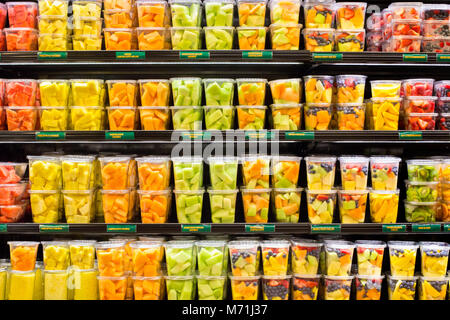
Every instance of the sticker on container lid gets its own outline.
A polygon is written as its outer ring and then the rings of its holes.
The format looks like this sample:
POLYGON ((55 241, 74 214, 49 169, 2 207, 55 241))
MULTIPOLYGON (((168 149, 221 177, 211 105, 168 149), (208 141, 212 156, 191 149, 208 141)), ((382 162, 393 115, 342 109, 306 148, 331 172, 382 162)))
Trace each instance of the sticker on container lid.
POLYGON ((288 140, 314 140, 315 136, 314 131, 288 131, 286 132, 285 133, 285 139, 288 140))
POLYGON ((180 51, 179 54, 179 58, 182 59, 210 59, 210 52, 208 51, 180 51))
POLYGON ((317 61, 328 62, 339 61, 343 60, 343 53, 337 53, 333 52, 325 53, 320 53, 314 52, 313 51, 312 56, 313 61, 317 61))
POLYGON ((109 233, 136 233, 136 224, 108 224, 107 226, 107 230, 105 230, 109 233))
POLYGON ((37 131, 35 134, 36 141, 37 140, 63 140, 67 137, 66 136, 64 131, 37 131))
POLYGON ((399 131, 398 133, 399 137, 399 140, 422 140, 423 138, 422 131, 399 131))
POLYGON ((341 232, 341 225, 339 224, 312 224, 311 227, 311 232, 314 233, 337 233, 341 232))
POLYGON ((0 224, 0 232, 7 232, 7 224, 0 224))
POLYGON ((428 60, 428 55, 424 53, 404 53, 403 56, 403 61, 406 62, 427 62, 428 60))
POLYGON ((189 233, 206 232, 211 232, 211 225, 209 224, 182 224, 181 227, 181 232, 189 233))
POLYGON ((44 233, 63 232, 69 232, 69 225, 67 224, 40 224, 39 227, 39 232, 44 233))
POLYGON ((404 224, 383 224, 382 227, 382 232, 385 233, 397 233, 406 232, 406 225, 404 224))
POLYGON ((247 51, 242 51, 242 58, 245 59, 273 59, 273 52, 268 50, 245 50, 247 51))
POLYGON ((439 224, 424 224, 419 223, 415 224, 412 224, 412 232, 440 232, 441 230, 441 225, 439 224))
POLYGON ((56 52, 50 51, 39 51, 37 55, 38 60, 58 60, 67 59, 67 52, 65 51, 54 51, 56 52))
POLYGON ((246 224, 245 227, 245 232, 275 232, 275 225, 273 224, 246 224))
POLYGON ((436 54, 436 61, 439 62, 445 62, 450 63, 450 54, 445 54, 440 53, 436 54))
POLYGON ((106 131, 105 134, 105 139, 108 140, 134 140, 135 138, 134 131, 106 131))
POLYGON ((144 60, 146 57, 146 52, 144 51, 117 51, 116 54, 116 59, 121 60, 127 59, 140 60, 144 60))

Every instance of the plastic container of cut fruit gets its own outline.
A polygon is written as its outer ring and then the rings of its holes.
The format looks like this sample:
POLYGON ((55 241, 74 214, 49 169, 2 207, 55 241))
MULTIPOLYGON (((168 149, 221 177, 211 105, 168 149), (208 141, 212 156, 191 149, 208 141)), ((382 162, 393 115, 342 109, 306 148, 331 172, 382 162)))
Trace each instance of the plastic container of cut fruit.
POLYGON ((414 182, 405 180, 406 194, 406 200, 414 202, 430 202, 437 201, 439 193, 438 192, 438 186, 439 182, 435 181, 436 182, 414 182))
POLYGON ((396 98, 400 97, 400 93, 401 83, 403 83, 399 80, 376 80, 374 81, 370 81, 372 98, 382 98, 391 97, 396 98))
POLYGON ((334 38, 336 46, 336 51, 343 52, 363 52, 364 50, 366 33, 364 29, 342 29, 340 30, 336 30, 334 34, 334 38))
POLYGON ((335 15, 335 0, 327 0, 325 1, 308 1, 303 4, 305 19, 304 18, 306 28, 332 28, 335 15))
POLYGON ((395 190, 370 190, 369 196, 370 204, 370 211, 371 221, 374 223, 396 223, 397 221, 399 200, 399 189, 395 190))
POLYGON ((367 4, 366 2, 340 2, 335 4, 336 16, 336 21, 337 29, 364 29, 365 15, 367 4))
POLYGON ((388 8, 392 13, 393 20, 394 19, 420 19, 422 10, 423 3, 419 2, 394 2, 389 5, 388 8))
POLYGON ((438 121, 438 129, 441 130, 450 130, 450 113, 441 113, 438 118, 437 123, 438 121))
POLYGON ((389 39, 388 52, 414 53, 421 52, 421 46, 423 37, 421 36, 393 36, 391 37, 393 38, 389 39))
POLYGON ((20 181, 23 177, 27 169, 28 163, 5 162, 0 162, 0 183, 3 184, 7 184, 16 183, 20 181))
POLYGON ((334 211, 336 204, 336 198, 337 190, 306 190, 307 197, 308 217, 310 223, 317 224, 325 224, 333 222, 334 215, 334 211))
POLYGON ((305 49, 314 52, 329 52, 334 50, 335 39, 335 29, 329 29, 308 28, 301 30, 305 40, 305 49))
POLYGON ((368 17, 366 23, 366 27, 368 31, 380 30, 382 27, 383 23, 382 14, 379 12, 374 12, 368 17))
POLYGON ((305 158, 307 171, 308 188, 311 190, 331 190, 334 184, 335 174, 336 161, 336 157, 318 156, 310 156, 305 158))
POLYGON ((431 97, 433 94, 433 85, 435 81, 434 79, 408 79, 402 81, 401 91, 401 95, 407 97, 431 97))
POLYGON ((409 96, 404 99, 404 103, 403 105, 405 114, 406 113, 433 113, 435 110, 435 108, 437 97, 431 96, 409 96))
POLYGON ((448 4, 443 4, 432 3, 428 4, 423 4, 422 11, 422 17, 424 21, 445 21, 450 22, 450 8, 448 4))
POLYGON ((324 283, 325 287, 324 300, 350 300, 351 289, 352 285, 352 281, 354 277, 353 275, 345 276, 334 276, 324 275, 324 283))
POLYGON ((383 259, 384 255, 384 249, 386 248, 386 244, 384 241, 372 240, 357 240, 355 243, 356 247, 358 266, 358 274, 368 276, 379 276, 381 275, 383 259))
POLYGON ((364 130, 365 118, 366 105, 363 103, 339 103, 336 107, 337 111, 337 115, 338 129, 341 130, 364 130))
POLYGON ((450 37, 435 37, 431 38, 423 38, 422 41, 422 51, 425 52, 446 53, 450 53, 450 37))
POLYGON ((408 179, 413 182, 417 181, 420 182, 427 182, 438 181, 439 179, 440 161, 435 160, 423 159, 414 160, 416 159, 411 159, 406 161, 408 173, 408 179))
POLYGON ((405 116, 405 130, 418 131, 431 130, 435 130, 436 124, 436 119, 438 115, 437 113, 407 113, 405 116))

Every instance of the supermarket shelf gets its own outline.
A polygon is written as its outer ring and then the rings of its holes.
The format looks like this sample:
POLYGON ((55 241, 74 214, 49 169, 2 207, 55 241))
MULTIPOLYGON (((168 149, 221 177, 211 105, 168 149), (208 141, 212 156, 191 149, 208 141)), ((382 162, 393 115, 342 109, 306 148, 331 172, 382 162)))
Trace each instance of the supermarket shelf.
POLYGON ((390 142, 415 143, 419 142, 446 143, 450 142, 450 131, 437 130, 431 131, 374 131, 370 130, 358 131, 339 131, 335 130, 321 131, 281 131, 273 130, 251 131, 238 130, 220 131, 177 131, 173 130, 161 131, 138 131, 70 131, 62 132, 40 131, 26 131, 20 132, 0 131, 0 143, 13 143, 17 142, 38 143, 68 143, 81 142, 85 143, 96 142, 127 143, 144 143, 148 142, 157 143, 203 142, 205 143, 226 141, 234 143, 265 140, 272 142, 299 142, 303 141, 326 142, 366 142, 371 143, 390 142))
POLYGON ((261 224, 257 225, 253 224, 238 223, 232 224, 213 224, 207 223, 195 225, 184 225, 177 223, 155 224, 107 224, 102 223, 82 224, 57 224, 53 225, 49 224, 19 223, 14 223, 10 224, 6 224, 6 230, 0 234, 46 234, 50 233, 55 234, 109 234, 124 233, 147 234, 163 234, 190 233, 203 234, 207 233, 222 234, 253 234, 257 233, 278 234, 321 234, 325 233, 344 234, 406 234, 449 234, 450 230, 450 224, 441 223, 425 224, 420 224, 402 223, 390 225, 385 225, 372 223, 356 224, 346 224, 312 225, 308 223, 289 224, 277 223, 261 224), (423 230, 416 230, 419 226, 423 230))
POLYGON ((235 49, 233 50, 207 50, 185 51, 172 50, 150 51, 76 51, 54 52, 1 52, 0 66, 7 66, 12 64, 25 65, 43 64, 62 65, 91 65, 98 64, 102 65, 139 64, 172 64, 176 62, 184 64, 197 63, 240 63, 245 64, 259 62, 266 64, 270 62, 279 63, 291 63, 302 64, 321 63, 328 64, 332 63, 345 64, 392 64, 413 65, 422 64, 426 65, 435 64, 450 67, 450 54, 423 53, 411 54, 383 52, 330 52, 312 53, 306 50, 292 51, 271 50, 255 51, 244 51, 235 49))

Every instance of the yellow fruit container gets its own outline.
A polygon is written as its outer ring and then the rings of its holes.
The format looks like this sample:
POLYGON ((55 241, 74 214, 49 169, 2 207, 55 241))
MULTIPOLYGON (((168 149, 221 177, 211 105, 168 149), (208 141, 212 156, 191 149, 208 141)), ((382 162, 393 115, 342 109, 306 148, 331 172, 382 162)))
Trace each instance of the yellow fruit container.
POLYGON ((102 0, 73 0, 72 3, 72 10, 73 16, 76 20, 76 18, 87 17, 91 17, 100 18, 101 16, 102 0))
POLYGON ((64 241, 43 241, 41 243, 43 247, 44 266, 44 270, 67 270, 70 264, 69 246, 68 242, 64 241))
POLYGON ((68 289, 69 271, 68 270, 44 270, 44 300, 69 300, 69 289, 68 289))
POLYGON ((392 276, 388 275, 387 279, 388 291, 388 296, 389 300, 415 300, 417 276, 392 276))
POLYGON ((74 269, 72 274, 73 278, 73 300, 98 300, 98 282, 97 278, 98 274, 98 270, 93 268, 94 269, 84 269, 82 270, 74 269))
POLYGON ((399 98, 400 96, 401 82, 400 80, 378 80, 374 81, 371 81, 371 88, 372 98, 399 98))
POLYGON ((91 186, 91 175, 93 174, 94 166, 94 162, 95 158, 91 156, 66 156, 61 158, 62 162, 62 168, 63 188, 66 190, 90 190, 91 186))
POLYGON ((29 163, 29 174, 31 186, 31 190, 57 190, 62 187, 61 170, 61 163, 60 158, 56 157, 44 156, 27 156, 29 163))
POLYGON ((449 281, 449 277, 428 277, 422 276, 424 277, 419 277, 419 300, 445 300, 446 295, 449 281))
POLYGON ((315 240, 294 238, 291 242, 291 265, 293 273, 301 275, 314 275, 318 274, 319 259, 321 248, 323 244, 315 240))
POLYGON ((98 51, 102 49, 102 37, 100 36, 83 35, 79 35, 77 36, 73 36, 72 39, 72 46, 74 51, 98 51))
POLYGON ((54 106, 50 107, 46 106, 39 107, 40 115, 40 129, 46 131, 66 131, 69 126, 68 120, 69 116, 69 112, 67 107, 63 106, 54 106))
POLYGON ((38 45, 38 50, 41 51, 66 51, 71 49, 71 44, 67 35, 63 34, 47 34, 41 33, 39 34, 38 45))
POLYGON ((287 274, 290 245, 290 242, 283 240, 266 240, 261 242, 261 246, 263 263, 263 269, 264 275, 271 276, 276 276, 280 275, 284 276, 287 274))
POLYGON ((445 277, 447 271, 448 259, 450 247, 447 243, 443 242, 420 242, 421 260, 421 271, 423 276, 428 277, 445 277))
POLYGON ((105 94, 104 81, 97 79, 73 79, 75 80, 70 80, 71 84, 71 106, 93 106, 98 107, 104 105, 105 94))
POLYGON ((7 300, 33 300, 33 296, 35 288, 36 271, 20 271, 8 270, 8 277, 6 291, 7 300))
POLYGON ((395 190, 371 190, 369 193, 370 207, 370 211, 371 221, 374 223, 396 223, 397 221, 398 208, 399 198, 399 189, 395 190))
POLYGON ((63 190, 62 193, 63 193, 64 203, 65 216, 67 223, 89 223, 94 220, 94 215, 93 194, 94 190, 63 190))
POLYGON ((68 20, 66 15, 54 15, 46 16, 42 15, 38 17, 38 24, 39 32, 46 34, 57 34, 66 35, 69 33, 68 28, 68 20))
POLYGON ((229 278, 230 278, 232 293, 232 300, 258 300, 259 287, 260 281, 261 276, 234 276, 230 275, 229 278))
POLYGON ((308 217, 310 223, 315 224, 328 224, 333 222, 334 211, 336 204, 336 190, 306 190, 307 197, 308 217))
POLYGON ((57 223, 59 220, 59 216, 63 206, 61 194, 60 190, 29 190, 32 215, 33 223, 57 223))
POLYGON ((97 36, 97 37, 101 36, 102 26, 102 20, 101 18, 89 17, 81 17, 83 18, 78 18, 72 19, 72 23, 73 33, 74 36, 80 36, 84 35, 97 36))
POLYGON ((350 300, 351 289, 354 276, 332 276, 326 275, 324 281, 325 286, 324 290, 325 292, 324 296, 324 300, 350 300))
POLYGON ((48 16, 55 15, 62 15, 67 16, 68 12, 69 2, 68 0, 39 0, 38 3, 39 13, 42 15, 48 16))
POLYGON ((95 246, 96 240, 74 240, 69 242, 70 259, 71 267, 78 269, 84 270, 89 269, 93 269, 95 260, 95 246))
POLYGON ((72 130, 81 131, 94 131, 103 130, 104 124, 104 107, 86 106, 73 106, 69 107, 70 111, 70 126, 72 130))
POLYGON ((41 105, 46 107, 53 106, 59 107, 64 106, 65 108, 68 104, 70 89, 70 82, 67 80, 63 80, 48 79, 44 80, 39 80, 40 100, 41 105))
POLYGON ((373 120, 369 123, 373 123, 373 128, 368 129, 375 130, 398 130, 399 122, 400 110, 401 106, 402 98, 371 98, 371 106, 372 118, 373 120))
POLYGON ((410 241, 389 241, 388 244, 390 259, 390 268, 392 276, 401 276, 412 277, 415 273, 415 269, 417 252, 418 246, 416 242, 410 241))

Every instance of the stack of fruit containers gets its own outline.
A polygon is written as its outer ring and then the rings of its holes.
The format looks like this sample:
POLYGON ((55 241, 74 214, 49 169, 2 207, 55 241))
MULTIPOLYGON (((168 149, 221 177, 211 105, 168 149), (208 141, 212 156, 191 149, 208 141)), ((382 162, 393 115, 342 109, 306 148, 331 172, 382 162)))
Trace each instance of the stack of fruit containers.
POLYGON ((7 12, 7 8, 6 4, 2 3, 0 5, 0 51, 5 51, 7 50, 6 45, 6 40, 4 30, 3 30, 5 26, 6 22, 7 12))
MULTIPOLYGON (((124 258, 124 275, 126 279, 125 300, 133 300, 134 296, 133 279, 134 274, 133 255, 133 246, 137 239, 136 237, 128 236, 116 236, 110 239, 111 242, 115 242, 124 243, 124 251, 125 249, 124 258)), ((158 244, 160 245, 155 247, 152 253, 151 257, 159 256, 160 254, 161 246, 159 242, 158 244)), ((143 261, 138 261, 144 256, 140 256, 137 262, 138 266, 142 271, 142 266, 138 264, 143 261)), ((132 193, 130 202, 133 202, 136 196, 132 193)), ((130 205, 133 206, 134 202, 130 205)))
POLYGON ((407 193, 405 203, 405 217, 408 222, 423 223, 436 221, 436 217, 438 213, 439 206, 438 197, 438 193, 439 175, 441 164, 439 160, 426 159, 420 160, 406 160, 407 165, 408 179, 405 183, 407 189, 407 193))
POLYGON ((39 283, 38 274, 40 271, 36 262, 36 258, 39 245, 39 242, 27 241, 9 241, 8 244, 10 248, 10 260, 11 266, 7 270, 7 281, 6 300, 34 300, 34 298, 41 299, 44 297, 35 297, 34 295, 37 288, 37 284, 39 283))
POLYGON ((402 102, 402 99, 400 95, 401 89, 401 81, 397 80, 378 80, 374 81, 371 81, 371 89, 372 97, 367 104, 367 116, 370 130, 398 130, 399 126, 399 121, 402 102))
POLYGON ((248 78, 236 79, 238 94, 238 104, 237 108, 238 128, 242 130, 263 130, 265 126, 267 105, 265 105, 266 91, 266 85, 267 81, 266 79, 248 78))
POLYGON ((102 35, 101 37, 102 25, 101 13, 102 5, 102 0, 72 0, 72 7, 73 17, 72 15, 73 31, 72 42, 73 50, 77 51, 96 50, 102 50, 102 35))
MULTIPOLYGON (((199 267, 203 274, 213 272, 220 274, 222 273, 222 268, 218 268, 219 265, 218 260, 222 259, 220 252, 220 244, 217 248, 213 247, 199 248, 202 252, 202 257, 198 251, 194 240, 189 240, 172 240, 164 243, 165 250, 167 274, 165 277, 168 300, 194 300, 196 292, 195 288, 196 284, 196 278, 195 271, 197 263, 197 252, 199 256, 199 267), (204 261, 200 262, 200 259, 204 259, 210 253, 209 248, 214 254, 210 262, 215 266, 214 272, 204 261)), ((210 299, 221 294, 220 288, 222 284, 212 281, 213 285, 207 284, 208 276, 200 276, 199 284, 201 280, 202 286, 199 290, 203 294, 210 299)))
POLYGON ((381 288, 384 276, 381 274, 385 247, 386 247, 386 243, 382 241, 368 240, 357 240, 355 243, 356 247, 358 271, 358 275, 355 276, 356 298, 358 300, 380 300, 381 292, 381 288))
POLYGON ((336 195, 337 191, 333 188, 335 179, 336 159, 335 157, 327 156, 310 156, 305 158, 307 173, 307 182, 308 188, 306 192, 307 198, 308 220, 313 224, 328 224, 333 222, 333 216, 336 203, 336 195))
POLYGON ((73 240, 68 242, 68 246, 70 255, 70 267, 69 271, 74 283, 73 290, 69 291, 72 300, 98 300, 98 279, 97 281, 98 271, 95 261, 95 248, 96 240, 73 240))
POLYGON ((98 266, 98 282, 99 296, 100 300, 125 300, 127 292, 128 282, 128 275, 125 268, 125 264, 129 262, 126 257, 126 241, 104 241, 95 243, 98 266))
POLYGON ((105 112, 104 108, 106 93, 104 82, 104 80, 98 79, 71 79, 70 84, 71 92, 69 104, 70 115, 69 118, 69 127, 71 130, 84 131, 89 131, 104 130, 104 116, 105 112))
POLYGON ((170 30, 171 34, 171 42, 173 50, 198 50, 202 48, 201 38, 202 28, 201 30, 202 12, 202 0, 171 0, 169 1, 171 13, 172 26, 170 30))
POLYGON ((103 31, 105 39, 105 50, 137 50, 136 21, 136 8, 134 0, 103 0, 104 8, 104 12, 103 10, 105 26, 103 31))
POLYGON ((403 106, 401 114, 400 123, 404 122, 404 129, 413 131, 430 130, 434 130, 436 126, 436 119, 438 114, 435 112, 437 108, 435 109, 437 97, 433 96, 433 89, 434 79, 407 79, 409 80, 402 80, 401 95, 404 99, 403 106))
POLYGON ((364 223, 367 203, 368 193, 367 184, 369 168, 369 158, 361 156, 343 156, 339 158, 342 185, 342 189, 338 191, 339 205, 340 219, 341 223, 349 224, 356 223, 364 223))
POLYGON ((382 45, 383 37, 382 28, 384 24, 383 16, 381 12, 375 12, 367 18, 366 27, 367 34, 366 37, 366 51, 371 51, 382 52, 382 45))
POLYGON ((298 78, 294 78, 292 79, 282 79, 270 81, 269 84, 271 91, 273 104, 270 106, 271 110, 271 114, 272 128, 276 130, 301 130, 302 114, 302 110, 303 104, 301 104, 303 90, 302 85, 302 79, 298 78))
POLYGON ((203 28, 204 33, 205 35, 206 49, 211 50, 231 50, 233 46, 234 33, 235 29, 233 26, 234 0, 205 0, 204 5, 206 21, 207 26, 203 28))
MULTIPOLYGON (((189 77, 185 78, 171 78, 170 81, 172 89, 173 104, 170 108, 172 112, 172 121, 174 130, 202 130, 203 111, 201 106, 202 100, 202 82, 201 78, 193 77, 189 77)), ((181 30, 177 30, 177 32, 182 32, 181 30)))
POLYGON ((450 205, 450 161, 448 158, 442 160, 441 168, 440 181, 438 184, 438 193, 440 198, 441 210, 438 211, 438 215, 437 220, 446 222, 450 221, 450 211, 449 213, 450 205))
POLYGON ((77 203, 71 194, 66 195, 61 192, 63 186, 62 179, 62 162, 60 157, 52 156, 28 156, 29 163, 30 195, 32 218, 34 223, 57 223, 63 217, 63 195, 68 205, 68 215, 65 221, 70 222, 72 218, 79 222, 77 214, 79 211, 76 205, 77 203))
POLYGON ((326 1, 309 0, 303 4, 305 16, 305 28, 302 32, 305 40, 305 49, 314 52, 333 51, 335 47, 335 35, 334 22, 336 6, 335 5, 335 0, 324 0, 326 1))
POLYGON ((138 82, 135 80, 107 80, 106 85, 108 90, 109 104, 107 108, 109 124, 109 129, 119 131, 128 131, 137 129, 138 121, 137 99, 138 95, 138 82))
POLYGON ((234 88, 235 80, 223 78, 224 79, 203 79, 203 83, 206 103, 204 107, 205 126, 207 130, 227 130, 234 129, 234 125, 235 109, 233 105, 234 101, 234 88))
MULTIPOLYGON (((66 51, 72 49, 68 23, 68 12, 69 0, 38 0, 39 10, 38 22, 39 34, 38 50, 43 51, 66 51)), ((72 25, 77 26, 76 21, 74 21, 72 25)))
POLYGON ((374 156, 370 158, 370 164, 372 188, 369 192, 371 222, 376 223, 396 223, 397 221, 399 198, 399 190, 397 186, 399 170, 400 158, 389 156, 374 156))
POLYGON ((447 292, 448 284, 447 270, 449 250, 449 245, 444 242, 419 242, 419 245, 421 253, 421 275, 419 278, 419 288, 418 292, 420 300, 445 300, 447 292))
POLYGON ((421 52, 422 37, 421 35, 422 21, 421 17, 423 4, 419 2, 408 2, 404 3, 400 2, 394 2, 389 5, 388 9, 390 12, 392 19, 385 21, 382 29, 384 41, 382 45, 382 50, 390 52, 421 52))
POLYGON ((35 2, 7 2, 7 4, 9 27, 3 30, 5 34, 7 51, 33 51, 38 49, 38 37, 37 22, 38 4, 35 2))
POLYGON ((335 35, 336 51, 345 52, 363 52, 364 50, 366 32, 364 28, 365 16, 367 3, 361 2, 343 2, 341 3, 336 3, 336 28, 335 35))
POLYGON ((450 52, 450 6, 447 4, 424 4, 422 14, 423 22, 422 35, 423 33, 422 47, 422 51, 427 52, 445 53, 450 52))
POLYGON ((243 182, 241 189, 244 213, 246 223, 267 223, 268 221, 269 208, 271 191, 269 177, 270 179, 270 156, 258 155, 247 155, 242 158, 241 157, 243 182))
POLYGON ((309 75, 303 77, 303 80, 305 88, 305 101, 306 103, 304 108, 305 130, 328 130, 330 127, 333 112, 332 108, 332 104, 334 101, 333 96, 334 84, 335 80, 334 76, 320 75, 309 75))
POLYGON ((239 23, 239 27, 236 28, 238 36, 239 48, 242 50, 264 50, 265 48, 267 28, 265 26, 265 18, 267 9, 267 0, 238 0, 237 2, 239 23))
POLYGON ((38 80, 40 97, 39 116, 40 129, 47 131, 64 131, 69 129, 69 107, 68 109, 70 90, 71 85, 69 80, 45 79, 47 80, 38 80))
POLYGON ((302 26, 299 22, 301 0, 271 0, 269 4, 271 25, 269 27, 271 35, 272 50, 299 50, 300 38, 300 33, 302 26))
POLYGON ((39 104, 37 97, 38 93, 37 88, 37 81, 30 79, 9 79, 1 81, 4 83, 4 103, 6 111, 6 123, 9 131, 28 131, 37 129, 38 115, 38 107, 35 107, 39 104))
POLYGON ((324 244, 325 257, 325 269, 324 282, 323 286, 324 290, 322 299, 327 300, 349 300, 350 298, 352 283, 354 277, 351 272, 351 269, 355 244, 349 241, 339 240, 326 240, 324 244))
POLYGON ((337 129, 342 130, 364 130, 365 122, 366 105, 364 102, 364 96, 366 79, 367 77, 363 75, 336 75, 334 86, 338 89, 335 98, 336 103, 333 114, 337 122, 337 129))
POLYGON ((171 191, 169 186, 171 178, 171 163, 169 157, 141 157, 136 159, 138 168, 139 190, 138 190, 142 223, 166 223, 168 218, 172 202, 171 191))
POLYGON ((158 50, 169 49, 171 48, 170 37, 170 15, 168 3, 164 0, 136 0, 136 8, 139 28, 137 28, 138 50, 158 50))
POLYGON ((0 223, 12 223, 20 221, 24 216, 28 205, 27 196, 27 191, 28 183, 22 180, 23 177, 27 168, 27 163, 0 162, 0 169, 0 223))
POLYGON ((186 157, 172 158, 174 179, 175 188, 172 192, 175 194, 177 218, 179 223, 200 223, 202 215, 204 187, 203 186, 203 158, 196 156, 184 156, 186 157))
POLYGON ((120 155, 116 156, 108 156, 99 158, 101 166, 102 188, 101 192, 102 198, 102 204, 105 223, 125 223, 129 222, 133 219, 137 203, 137 194, 136 190, 137 182, 137 163, 133 156, 120 155))
POLYGON ((438 98, 436 106, 436 111, 439 115, 437 122, 437 129, 442 130, 450 130, 450 80, 441 80, 443 81, 438 81, 434 83, 434 88, 435 94, 438 98))
POLYGON ((388 245, 390 260, 390 272, 387 276, 388 296, 389 300, 415 300, 416 290, 417 276, 415 276, 415 270, 417 253, 419 245, 415 242, 411 241, 390 241, 386 244, 388 245))
POLYGON ((138 81, 140 90, 140 97, 141 105, 139 108, 141 130, 168 130, 170 120, 169 109, 170 87, 170 80, 143 79, 138 81))
POLYGON ((299 219, 301 198, 303 189, 298 187, 298 179, 300 171, 301 157, 289 156, 273 156, 271 160, 272 188, 273 186, 272 197, 272 203, 273 211, 275 214, 275 221, 283 223, 297 223, 299 219))

